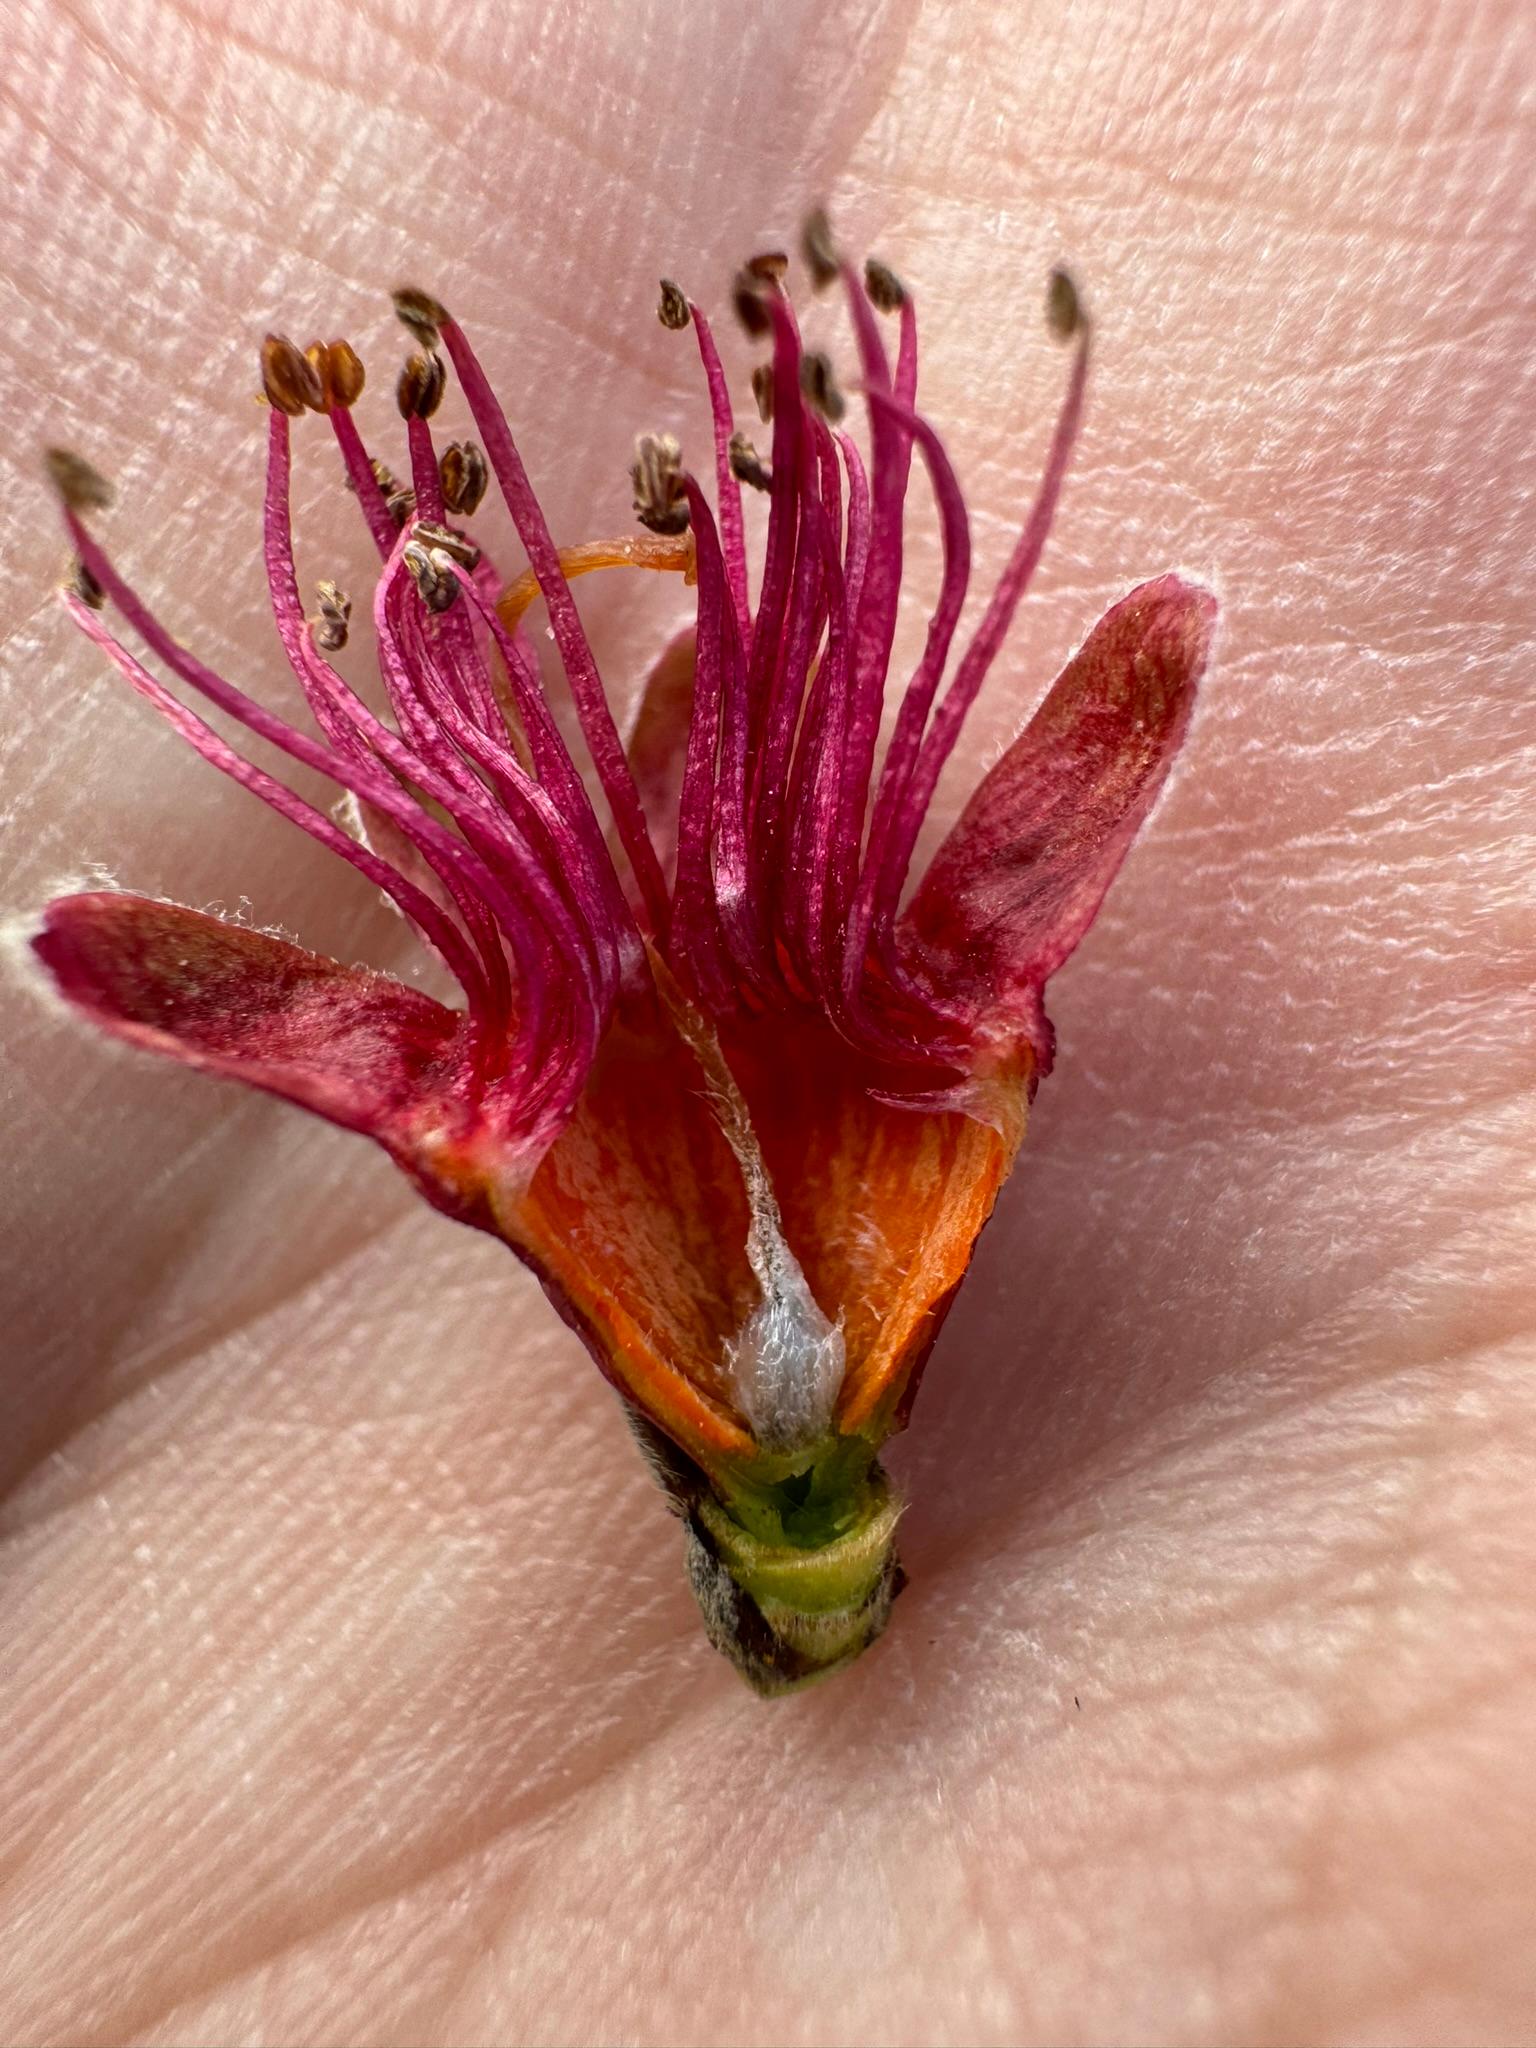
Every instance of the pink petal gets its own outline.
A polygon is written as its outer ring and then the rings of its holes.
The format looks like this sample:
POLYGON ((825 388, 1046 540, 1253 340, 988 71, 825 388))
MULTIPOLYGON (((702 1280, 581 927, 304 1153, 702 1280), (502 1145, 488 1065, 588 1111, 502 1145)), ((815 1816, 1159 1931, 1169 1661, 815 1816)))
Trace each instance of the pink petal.
POLYGON ((938 992, 980 1022, 994 1015, 1031 1027, 1038 1016, 1038 991, 1083 938, 1168 773, 1186 731, 1198 681, 1208 658, 1218 605, 1210 593, 1171 574, 1139 586, 1106 613, 1054 685, 1032 721, 980 785, 933 861, 905 921, 920 964, 938 992))
POLYGON ((670 885, 675 862, 679 805, 694 700, 695 634, 691 626, 674 637, 651 668, 641 694, 626 748, 653 843, 670 885))
POLYGON ((282 941, 180 906, 111 891, 56 899, 31 943, 62 994, 100 1026, 124 1041, 285 1097, 347 1128, 370 1134, 393 1151, 409 1151, 412 1123, 424 1112, 442 1122, 445 1096, 459 1077, 458 1017, 436 1001, 387 977, 347 967, 282 941))

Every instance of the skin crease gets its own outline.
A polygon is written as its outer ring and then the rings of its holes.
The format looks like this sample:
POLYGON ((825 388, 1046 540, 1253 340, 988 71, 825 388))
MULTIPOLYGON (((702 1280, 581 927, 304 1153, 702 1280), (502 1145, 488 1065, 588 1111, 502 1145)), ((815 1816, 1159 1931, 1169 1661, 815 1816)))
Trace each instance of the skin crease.
MULTIPOLYGON (((1049 263, 1072 260, 1100 320, 1088 426, 1043 573, 940 799, 948 815, 1109 599, 1169 565, 1220 579, 1225 632, 1186 759, 1089 940, 1053 990, 1062 1059, 894 1462, 912 1500, 902 1543, 913 1577, 888 1638, 851 1676, 766 1708, 704 1647, 669 1523, 599 1377, 504 1250, 434 1218, 368 1147, 277 1105, 126 1055, 6 985, 5 1359, 0 1418, 0 2038, 57 2042, 1370 2042, 1528 2040, 1536 2022, 1533 1569, 1531 694, 1531 15, 1517 4, 1055 4, 499 5, 242 8, 26 0, 12 28, 3 105, 8 311, 3 907, 20 914, 98 860, 137 890, 237 908, 343 957, 404 967, 402 931, 340 868, 180 750, 72 636, 48 597, 60 554, 34 467, 43 440, 73 441, 124 487, 105 532, 184 637, 275 700, 284 683, 259 587, 254 343, 265 326, 349 334, 376 371, 360 417, 383 427, 396 347, 381 292, 409 276, 460 310, 490 365, 561 538, 625 528, 630 435, 674 423, 703 451, 693 350, 650 316, 660 270, 721 305, 730 264, 826 195, 851 246, 877 245, 921 295, 927 401, 968 483, 985 587, 1027 498, 1064 370, 1038 313, 1049 263)), ((299 434, 301 569, 363 588, 364 542, 316 422, 299 434)), ((581 596, 615 699, 630 695, 679 598, 612 579, 581 596)), ((933 563, 918 551, 909 647, 933 563)))

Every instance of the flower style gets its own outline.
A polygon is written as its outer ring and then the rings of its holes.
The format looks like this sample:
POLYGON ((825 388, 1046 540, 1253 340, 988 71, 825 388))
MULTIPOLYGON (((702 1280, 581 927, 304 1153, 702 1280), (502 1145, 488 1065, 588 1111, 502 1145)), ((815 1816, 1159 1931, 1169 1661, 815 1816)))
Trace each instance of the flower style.
POLYGON ((527 1263, 619 1393, 687 1534, 689 1571, 711 1638, 762 1692, 779 1692, 844 1665, 880 1633, 902 1580, 893 1545, 898 1506, 876 1453, 907 1419, 924 1363, 1023 1136, 1027 1105, 1053 1054, 1041 989, 1086 932, 1182 741, 1214 627, 1214 599, 1172 574, 1142 585, 1109 610, 979 789, 907 901, 913 851, 938 780, 1043 550, 1083 407, 1090 332, 1069 279, 1052 279, 1048 318, 1073 357, 1038 497, 975 633, 952 661, 971 569, 967 510, 941 441, 918 409, 914 300, 885 266, 850 267, 819 216, 806 229, 811 281, 845 290, 868 413, 867 469, 826 357, 804 351, 780 256, 753 258, 734 288, 741 322, 770 346, 753 384, 772 439, 767 462, 736 429, 720 355, 701 309, 664 283, 660 319, 695 336, 714 419, 714 507, 669 435, 642 437, 633 473, 641 534, 561 551, 552 537, 497 399, 462 327, 423 292, 395 295, 416 346, 396 390, 410 452, 407 488, 368 456, 352 414, 364 371, 347 343, 263 346, 269 430, 263 547, 275 623, 312 722, 291 723, 198 661, 151 613, 84 521, 110 494, 78 457, 50 457, 77 563, 64 603, 79 627, 191 746, 381 888, 462 989, 462 1006, 197 911, 112 891, 54 900, 32 944, 59 992, 115 1037, 275 1093, 378 1142, 439 1210, 500 1236, 527 1263), (328 660, 347 638, 350 602, 328 583, 307 617, 294 562, 289 506, 291 425, 307 410, 326 415, 382 564, 371 608, 389 719, 373 710, 328 660), (697 588, 697 629, 663 653, 623 744, 571 591, 576 577, 618 564, 683 572, 697 588), (902 571, 904 510, 914 455, 928 472, 941 530, 943 576, 922 651, 879 748, 902 571), (108 604, 177 684, 344 793, 333 818, 249 762, 149 669, 104 620, 108 604), (519 619, 543 599, 601 801, 606 826, 554 718, 519 619), (530 567, 505 590, 462 527, 495 477, 530 567), (451 364, 480 440, 437 448, 431 426, 451 364), (768 496, 764 565, 752 599, 741 485, 768 496), (894 365, 879 316, 896 318, 894 365))

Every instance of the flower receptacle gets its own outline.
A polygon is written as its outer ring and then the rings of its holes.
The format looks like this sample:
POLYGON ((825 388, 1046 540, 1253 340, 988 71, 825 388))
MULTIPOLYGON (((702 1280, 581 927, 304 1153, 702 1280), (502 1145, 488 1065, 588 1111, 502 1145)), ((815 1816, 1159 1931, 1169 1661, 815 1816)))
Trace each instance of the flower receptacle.
POLYGON ((802 1687, 847 1665, 880 1635, 903 1579, 894 1544, 900 1505, 868 1444, 861 1439, 833 1439, 826 1454, 795 1480, 768 1488, 733 1487, 728 1504, 712 1491, 699 1494, 686 1515, 689 1576, 711 1640, 758 1692, 772 1696, 802 1687))

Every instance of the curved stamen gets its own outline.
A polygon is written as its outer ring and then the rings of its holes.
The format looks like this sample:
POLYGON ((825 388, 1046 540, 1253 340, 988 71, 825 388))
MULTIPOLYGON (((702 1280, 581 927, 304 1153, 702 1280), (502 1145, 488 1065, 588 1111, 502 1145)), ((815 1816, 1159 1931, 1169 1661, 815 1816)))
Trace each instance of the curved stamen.
POLYGON ((716 459, 716 486, 720 539, 726 577, 736 615, 738 638, 744 647, 748 642, 751 624, 741 495, 730 452, 734 421, 727 382, 709 323, 696 303, 687 302, 710 398, 716 459))
POLYGON ((392 899, 438 954, 465 992, 472 1038, 485 1045, 487 992, 482 968, 459 929, 434 900, 391 865, 281 783, 236 753, 211 726, 181 703, 116 638, 96 612, 68 592, 62 601, 75 624, 129 683, 202 758, 347 863, 392 899))
POLYGON ((769 519, 761 589, 750 642, 748 678, 752 749, 758 748, 770 705, 775 699, 777 666, 785 650, 785 618, 796 551, 800 500, 799 466, 804 410, 800 389, 801 340, 788 302, 776 291, 769 291, 759 300, 773 326, 773 425, 769 519))
MULTIPOLYGON (((1080 426, 1090 357, 1090 331, 1085 321, 1080 328, 1068 387, 1055 427, 1040 487, 1025 524, 986 611, 933 718, 909 787, 908 813, 920 825, 967 714, 1003 642, 1046 544, 1080 426)), ((906 876, 905 863, 896 879, 897 892, 906 876)))
POLYGON ((745 665, 721 547, 710 510, 696 479, 685 472, 683 478, 698 548, 699 580, 699 625, 696 644, 701 651, 707 643, 718 666, 719 742, 713 805, 713 876, 715 901, 726 944, 741 976, 762 993, 778 986, 760 901, 751 889, 746 818, 746 786, 748 755, 748 714, 745 665))
POLYGON ((349 485, 357 497, 381 559, 387 559, 396 539, 396 526, 350 410, 336 406, 328 415, 346 471, 349 485))
MULTIPOLYGON (((385 812, 420 844, 444 880, 481 899, 503 934, 515 945, 522 920, 521 909, 470 846, 437 824, 402 788, 392 774, 361 760, 339 757, 271 712, 195 658, 170 635, 116 570, 73 511, 65 511, 66 522, 77 553, 119 611, 150 648, 178 678, 281 751, 385 812)), ((431 769, 416 761, 395 734, 374 720, 367 737, 391 769, 414 780, 438 800, 451 794, 431 769)), ((519 1010, 513 1062, 535 1057, 540 1050, 532 1021, 519 1010)), ((338 690, 347 691, 338 676, 338 690)))
POLYGON ((923 814, 906 800, 928 715, 943 675, 968 586, 971 556, 969 523, 960 486, 937 435, 927 421, 899 406, 885 393, 871 391, 871 406, 897 416, 905 432, 919 443, 929 472, 942 525, 943 572, 939 598, 929 623, 923 655, 903 698, 882 769, 872 811, 866 855, 850 916, 842 974, 846 992, 863 970, 871 930, 878 917, 890 914, 890 879, 893 866, 901 868, 895 884, 898 893, 923 814))
POLYGON ((645 823, 637 785, 630 771, 592 653, 545 517, 530 484, 504 414, 462 329, 450 318, 440 329, 504 498, 543 594, 585 738, 655 932, 664 935, 670 914, 665 881, 645 823))

